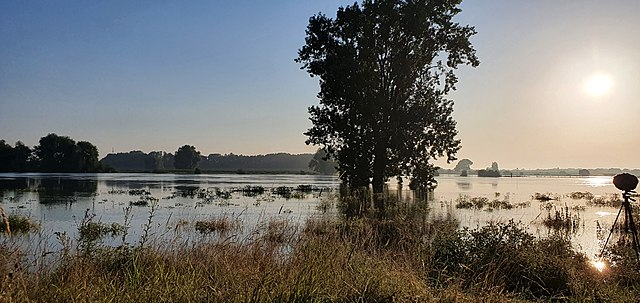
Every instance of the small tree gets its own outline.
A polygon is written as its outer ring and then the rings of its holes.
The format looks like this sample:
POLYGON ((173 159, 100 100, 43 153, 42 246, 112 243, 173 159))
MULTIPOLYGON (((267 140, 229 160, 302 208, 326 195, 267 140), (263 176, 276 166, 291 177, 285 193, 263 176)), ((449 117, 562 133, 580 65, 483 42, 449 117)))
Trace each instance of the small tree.
POLYGON ((96 146, 89 142, 85 141, 80 141, 75 145, 77 146, 76 153, 76 162, 78 166, 78 172, 95 172, 100 170, 100 165, 98 159, 99 154, 96 146))
POLYGON ((196 150, 195 146, 188 145, 184 145, 178 149, 175 154, 174 159, 174 167, 177 169, 192 169, 196 168, 198 163, 200 160, 200 152, 196 150))

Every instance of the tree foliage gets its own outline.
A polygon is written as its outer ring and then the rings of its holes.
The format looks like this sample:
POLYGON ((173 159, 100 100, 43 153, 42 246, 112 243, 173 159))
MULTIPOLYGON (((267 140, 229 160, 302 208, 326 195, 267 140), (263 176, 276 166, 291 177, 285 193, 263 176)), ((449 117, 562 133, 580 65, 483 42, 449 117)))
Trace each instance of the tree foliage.
POLYGON ((92 143, 85 141, 76 142, 72 139, 66 136, 62 136, 52 133, 39 139, 39 145, 34 148, 35 157, 39 167, 39 171, 46 172, 93 172, 100 171, 101 167, 98 161, 98 150, 92 143))
POLYGON ((97 149, 92 143, 85 141, 76 142, 67 136, 59 136, 56 134, 52 133, 39 139, 39 145, 31 149, 20 141, 16 142, 14 148, 7 144, 4 140, 0 140, 0 172, 30 172, 34 171, 45 172, 96 172, 107 170, 98 160, 99 153, 97 149))
POLYGON ((174 167, 177 169, 192 169, 196 168, 198 163, 200 160, 200 152, 196 150, 195 146, 187 145, 183 145, 176 151, 174 161, 174 167))
POLYGON ((454 155, 460 148, 460 142, 456 137, 455 122, 452 118, 453 101, 445 98, 458 81, 454 71, 461 64, 477 66, 479 62, 469 39, 475 32, 473 27, 460 25, 452 20, 459 11, 459 1, 401 0, 385 1, 366 0, 362 3, 339 8, 335 19, 319 14, 311 17, 306 32, 306 43, 299 51, 297 60, 309 74, 320 78, 319 106, 311 106, 309 110, 313 126, 305 133, 308 137, 306 144, 319 145, 338 161, 341 179, 351 187, 368 186, 372 180, 374 192, 381 192, 385 181, 392 177, 409 176, 421 189, 435 186, 434 174, 437 168, 432 163, 433 158, 446 157, 449 162, 455 159, 454 155))

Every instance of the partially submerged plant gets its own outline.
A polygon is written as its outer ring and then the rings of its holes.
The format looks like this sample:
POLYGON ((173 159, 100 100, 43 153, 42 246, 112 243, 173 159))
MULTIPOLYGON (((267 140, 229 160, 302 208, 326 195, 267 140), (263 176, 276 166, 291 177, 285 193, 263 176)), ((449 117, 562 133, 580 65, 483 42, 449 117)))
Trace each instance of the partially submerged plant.
POLYGON ((217 233, 223 235, 235 230, 239 229, 241 225, 239 221, 226 216, 221 217, 213 218, 207 220, 200 220, 195 222, 195 230, 202 234, 206 234, 217 233))
POLYGON ((557 231, 562 231, 576 233, 580 226, 581 220, 579 213, 577 212, 572 213, 567 205, 559 210, 554 207, 554 211, 553 213, 549 210, 547 214, 547 217, 542 220, 543 225, 550 229, 557 231))
POLYGON ((6 236, 10 236, 13 234, 22 234, 31 232, 36 230, 40 228, 40 224, 32 219, 28 216, 13 212, 7 216, 3 209, 1 207, 0 210, 2 215, 2 219, 0 222, 0 230, 3 230, 6 236))

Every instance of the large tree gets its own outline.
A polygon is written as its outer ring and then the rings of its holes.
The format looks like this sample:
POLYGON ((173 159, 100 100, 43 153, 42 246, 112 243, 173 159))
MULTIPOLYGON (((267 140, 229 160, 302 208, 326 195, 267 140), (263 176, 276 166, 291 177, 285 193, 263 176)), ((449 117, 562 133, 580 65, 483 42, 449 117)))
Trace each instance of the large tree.
POLYGON ((309 107, 313 127, 305 133, 308 137, 306 144, 319 145, 338 161, 342 180, 350 186, 368 186, 371 182, 375 193, 382 193, 384 182, 390 177, 409 176, 418 187, 427 188, 435 185, 434 174, 437 168, 431 161, 444 156, 449 161, 455 160, 455 154, 460 148, 460 142, 457 138, 456 123, 452 118, 453 101, 446 98, 458 80, 454 72, 459 65, 467 64, 476 67, 479 63, 469 39, 475 32, 473 27, 460 25, 452 20, 459 11, 460 0, 448 1, 418 0, 408 1, 391 0, 381 1, 367 0, 362 3, 339 8, 335 19, 319 14, 311 17, 306 32, 306 44, 301 48, 297 60, 309 74, 320 78, 319 106, 309 107))
POLYGON ((79 141, 76 145, 75 156, 75 160, 77 167, 77 171, 82 172, 95 172, 100 170, 100 164, 98 160, 99 153, 97 147, 91 143, 86 141, 79 141))
POLYGON ((40 138, 39 145, 35 147, 35 154, 39 163, 39 169, 43 172, 78 172, 77 153, 77 149, 76 142, 72 139, 66 136, 59 136, 54 133, 52 133, 40 138))
POLYGON ((174 167, 177 169, 192 169, 196 168, 198 163, 200 160, 200 152, 196 150, 195 146, 188 145, 184 145, 178 149, 175 154, 174 163, 174 167))

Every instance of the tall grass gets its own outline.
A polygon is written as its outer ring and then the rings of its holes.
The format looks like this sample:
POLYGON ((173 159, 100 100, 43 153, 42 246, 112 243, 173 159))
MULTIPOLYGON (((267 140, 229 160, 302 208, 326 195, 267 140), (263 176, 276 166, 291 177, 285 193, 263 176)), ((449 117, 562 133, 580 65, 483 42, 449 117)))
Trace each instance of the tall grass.
MULTIPOLYGON (((609 259, 617 262, 607 271, 600 273, 590 267, 587 258, 572 249, 568 240, 558 236, 539 240, 516 222, 498 223, 476 229, 459 229, 456 221, 449 219, 427 220, 428 205, 420 202, 407 205, 395 202, 383 215, 370 210, 362 215, 342 218, 323 217, 310 219, 301 225, 279 219, 268 220, 241 239, 228 237, 198 237, 194 239, 177 238, 173 241, 141 241, 137 244, 111 247, 91 238, 69 239, 59 235, 63 247, 54 261, 36 271, 25 269, 25 261, 8 240, 0 244, 0 301, 73 302, 99 301, 104 302, 181 302, 202 301, 225 302, 333 302, 516 302, 558 300, 563 301, 612 301, 635 300, 640 282, 638 275, 624 276, 620 254, 613 250, 608 253, 609 259), (92 240, 91 250, 83 249, 77 244, 92 240)), ((365 202, 359 196, 348 201, 365 202)), ((149 222, 154 219, 151 210, 149 222)))

